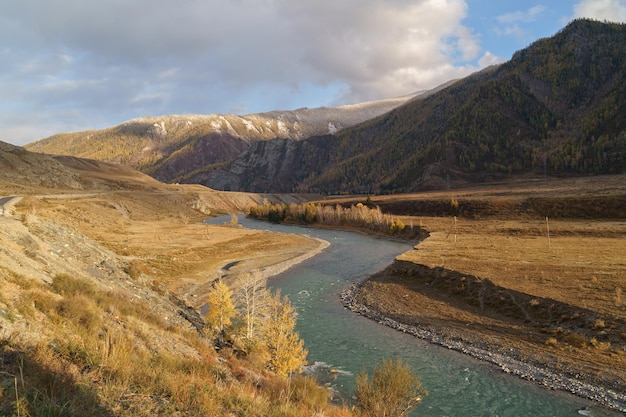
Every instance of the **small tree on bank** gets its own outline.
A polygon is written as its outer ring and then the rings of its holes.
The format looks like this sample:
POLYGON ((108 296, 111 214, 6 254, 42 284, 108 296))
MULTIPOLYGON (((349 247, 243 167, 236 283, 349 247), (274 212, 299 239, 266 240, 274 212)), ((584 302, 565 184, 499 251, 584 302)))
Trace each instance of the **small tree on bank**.
POLYGON ((269 315, 271 296, 266 287, 266 280, 262 275, 257 272, 244 272, 238 276, 236 283, 236 290, 234 295, 239 311, 239 329, 243 343, 243 348, 247 350, 251 349, 258 343, 263 331, 263 326, 266 320, 269 315))
POLYGON ((218 336, 217 341, 222 342, 228 331, 229 341, 234 348, 246 353, 255 352, 263 361, 266 368, 281 378, 285 378, 295 372, 299 372, 306 363, 307 351, 295 328, 297 316, 297 312, 286 297, 281 297, 280 290, 273 294, 265 288, 265 279, 258 274, 246 273, 238 277, 235 294, 221 279, 215 282, 206 299, 208 307, 205 317, 207 326, 218 336))
POLYGON ((301 371, 302 366, 306 365, 306 359, 308 352, 304 348, 303 343, 295 329, 297 314, 295 309, 286 297, 281 298, 279 291, 272 298, 270 304, 270 313, 267 320, 264 338, 264 343, 269 355, 269 360, 267 365, 268 369, 280 377, 285 378, 291 373, 301 371))
POLYGON ((356 377, 356 396, 365 417, 407 417, 427 393, 418 376, 412 372, 411 368, 399 359, 395 360, 383 359, 382 364, 376 366, 371 378, 363 371, 356 377))
POLYGON ((207 296, 206 300, 208 305, 208 309, 205 317, 207 325, 214 331, 218 333, 223 333, 227 327, 231 325, 231 321, 237 314, 233 298, 233 293, 227 285, 220 279, 214 283, 214 286, 207 296))

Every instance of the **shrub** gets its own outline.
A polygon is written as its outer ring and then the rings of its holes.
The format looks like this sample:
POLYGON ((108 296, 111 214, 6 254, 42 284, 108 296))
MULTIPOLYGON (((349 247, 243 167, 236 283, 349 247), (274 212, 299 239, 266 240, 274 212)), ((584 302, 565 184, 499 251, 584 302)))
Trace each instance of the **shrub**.
POLYGON ((412 411, 427 393, 421 384, 419 377, 413 373, 409 366, 403 363, 401 359, 393 360, 383 360, 381 364, 375 367, 371 379, 365 372, 361 372, 356 379, 357 390, 356 396, 364 415, 370 417, 406 417, 412 411))
POLYGON ((593 328, 596 329, 602 329, 606 327, 605 322, 604 320, 600 319, 596 319, 594 322, 593 328))
POLYGON ((141 261, 137 259, 132 259, 124 268, 124 272, 128 274, 131 279, 136 280, 141 277, 142 273, 146 272, 146 267, 141 261))
POLYGON ((569 333, 563 337, 563 342, 576 347, 585 347, 587 344, 587 339, 585 336, 575 332, 571 332, 573 333, 569 333))
POLYGON ((401 220, 399 219, 393 219, 390 225, 390 234, 394 235, 394 234, 402 232, 404 230, 405 226, 401 220))
POLYGON ((288 379, 276 378, 269 378, 265 379, 262 385, 262 390, 272 401, 281 402, 294 402, 305 406, 312 409, 319 409, 328 405, 329 393, 327 388, 318 385, 314 378, 298 375, 288 379))
POLYGON ((558 347, 558 341, 557 339, 553 337, 549 337, 546 341, 545 344, 552 347, 558 347))
POLYGON ((53 290, 59 294, 65 296, 71 296, 79 294, 88 295, 90 296, 95 294, 95 288, 93 284, 85 280, 78 279, 65 274, 61 274, 54 277, 52 285, 53 290))
POLYGON ((56 297, 52 295, 48 292, 46 292, 39 290, 32 290, 28 295, 28 299, 33 306, 39 311, 45 314, 49 314, 56 306, 56 300, 53 298, 56 297))
POLYGON ((88 330, 94 330, 101 322, 102 310, 89 298, 83 295, 76 295, 59 301, 56 309, 58 314, 71 322, 80 326, 88 330))

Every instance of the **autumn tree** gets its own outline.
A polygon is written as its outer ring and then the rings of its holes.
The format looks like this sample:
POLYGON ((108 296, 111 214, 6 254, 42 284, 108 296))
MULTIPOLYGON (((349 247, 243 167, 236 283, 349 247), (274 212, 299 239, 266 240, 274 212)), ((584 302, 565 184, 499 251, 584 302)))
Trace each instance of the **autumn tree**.
POLYGON ((383 359, 382 364, 376 366, 371 377, 364 371, 359 374, 356 379, 356 396, 365 417, 407 417, 427 393, 421 384, 420 378, 412 372, 411 368, 400 359, 394 360, 383 359))
POLYGON ((205 317, 207 324, 213 330, 219 333, 223 333, 227 327, 231 324, 232 320, 237 314, 233 298, 233 293, 229 287, 219 278, 214 284, 212 289, 207 296, 206 300, 208 305, 208 309, 205 317))
POLYGON ((238 275, 235 286, 235 298, 239 312, 240 327, 245 347, 248 348, 255 346, 262 335, 262 325, 269 312, 269 304, 271 297, 265 286, 266 280, 261 274, 252 272, 246 272, 238 275))
POLYGON ((279 291, 271 297, 269 305, 270 308, 263 339, 269 358, 267 365, 268 369, 283 378, 294 372, 299 371, 306 362, 307 350, 304 349, 303 343, 295 329, 297 313, 294 307, 292 306, 287 297, 281 298, 279 291))

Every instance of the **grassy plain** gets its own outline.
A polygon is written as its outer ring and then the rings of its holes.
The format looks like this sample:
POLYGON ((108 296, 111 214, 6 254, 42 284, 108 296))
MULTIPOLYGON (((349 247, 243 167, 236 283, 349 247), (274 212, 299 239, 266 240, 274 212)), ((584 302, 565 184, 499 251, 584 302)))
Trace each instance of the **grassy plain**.
POLYGON ((302 236, 263 232, 245 229, 228 221, 221 225, 208 225, 201 222, 210 215, 239 211, 256 200, 257 196, 250 194, 235 194, 226 196, 198 186, 195 194, 193 186, 175 190, 93 193, 38 197, 25 197, 20 204, 20 208, 27 216, 30 212, 39 217, 53 219, 71 227, 95 240, 127 260, 135 275, 144 275, 152 277, 156 283, 184 298, 195 308, 202 303, 203 292, 220 274, 221 267, 232 262, 237 262, 236 270, 247 270, 262 269, 289 262, 317 249, 320 242, 302 236), (201 201, 206 205, 205 210, 214 214, 204 214, 193 209, 194 200, 201 201), (211 200, 212 194, 220 194, 223 205, 211 200))

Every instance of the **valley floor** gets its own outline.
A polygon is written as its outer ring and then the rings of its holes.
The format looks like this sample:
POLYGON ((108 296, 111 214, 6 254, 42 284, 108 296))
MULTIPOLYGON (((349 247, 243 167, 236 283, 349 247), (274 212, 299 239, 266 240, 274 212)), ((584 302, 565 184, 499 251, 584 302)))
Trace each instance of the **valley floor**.
MULTIPOLYGON (((458 191, 413 197, 401 196, 374 198, 373 203, 410 214, 418 207, 445 207, 475 210, 455 218, 451 213, 428 213, 403 217, 406 224, 422 225, 431 235, 414 249, 402 255, 388 269, 364 282, 358 289, 354 303, 374 313, 479 350, 492 356, 498 354, 617 394, 617 409, 626 410, 626 299, 626 259, 623 254, 626 237, 626 218, 593 217, 599 209, 618 214, 626 193, 624 175, 612 179, 565 188, 562 181, 523 189, 511 197, 508 185, 481 192, 458 191), (546 219, 537 212, 546 209, 566 208, 572 213, 589 213, 588 217, 546 219), (539 188, 541 200, 533 190, 539 188)), ((223 274, 225 264, 229 273, 259 270, 269 275, 322 249, 321 242, 301 236, 274 234, 243 229, 233 221, 216 227, 199 223, 203 216, 240 211, 260 197, 252 195, 215 193, 202 189, 169 187, 161 190, 116 191, 78 195, 25 197, 3 218, 0 231, 3 289, 0 300, 3 337, 25 339, 26 332, 39 339, 55 329, 35 319, 44 309, 28 300, 50 290, 48 285, 55 276, 70 276, 97 283, 98 288, 116 288, 166 321, 160 327, 189 329, 190 322, 184 322, 164 294, 176 294, 198 310, 211 281, 223 274)), ((165 346, 162 341, 145 339, 146 346, 180 352, 179 341, 165 346)), ((113 326, 120 326, 114 310, 109 316, 113 326)), ((194 357, 194 348, 187 345, 185 353, 194 357)))
MULTIPOLYGON (((488 361, 499 355, 521 364, 534 365, 559 378, 569 378, 570 386, 557 384, 553 378, 542 378, 545 385, 577 392, 624 411, 626 407, 626 298, 626 260, 624 253, 626 242, 626 174, 602 177, 558 178, 520 178, 456 189, 401 195, 343 197, 318 201, 322 204, 350 206, 360 203, 380 207, 383 212, 398 215, 403 223, 422 226, 430 235, 412 250, 398 257, 394 264, 347 293, 345 302, 354 310, 405 331, 418 328, 417 333, 453 344, 467 353, 475 349, 488 361), (596 387, 609 395, 586 393, 577 384, 596 387)), ((503 364, 505 370, 519 374, 503 364)))

